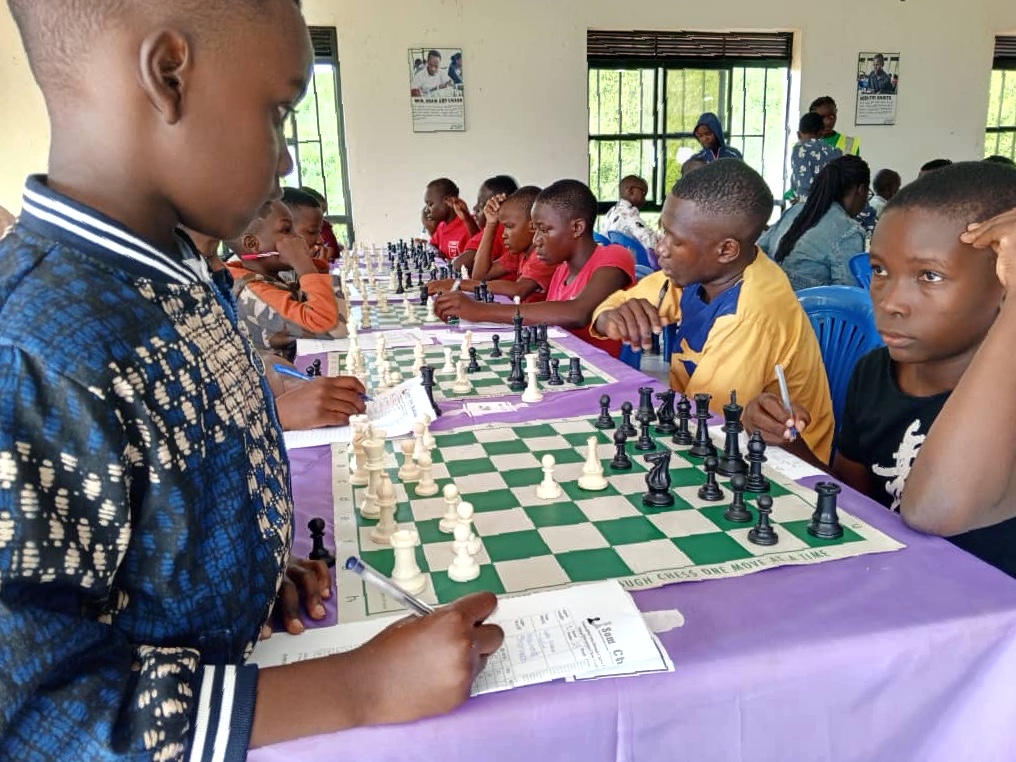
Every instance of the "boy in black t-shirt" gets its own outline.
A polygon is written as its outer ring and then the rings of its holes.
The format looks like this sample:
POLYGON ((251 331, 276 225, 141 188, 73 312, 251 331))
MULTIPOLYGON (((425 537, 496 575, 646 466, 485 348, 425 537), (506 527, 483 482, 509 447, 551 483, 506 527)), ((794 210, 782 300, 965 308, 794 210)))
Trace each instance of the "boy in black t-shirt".
MULTIPOLYGON (((904 486, 931 427, 999 315, 1005 291, 996 274, 995 254, 980 250, 961 238, 971 223, 986 220, 1016 205, 1016 169, 1005 167, 986 169, 984 162, 967 162, 930 173, 900 191, 885 208, 871 243, 872 281, 871 289, 877 327, 886 345, 859 360, 850 382, 831 472, 837 478, 893 510, 900 511, 904 486)), ((950 537, 955 544, 1016 577, 1016 519, 950 537)), ((790 417, 778 397, 766 393, 746 406, 744 421, 748 431, 759 429, 770 443, 789 444, 792 426, 799 432, 811 422, 808 412, 796 405, 790 417)), ((957 473, 986 467, 993 451, 984 441, 981 457, 955 449, 947 457, 924 457, 948 482, 957 473)), ((955 428, 969 428, 968 439, 980 440, 992 397, 981 399, 980 415, 960 421, 955 428)), ((989 522, 957 522, 939 527, 953 533, 989 522)), ((817 461, 798 439, 789 449, 813 462, 817 461)), ((998 382, 1012 384, 1012 376, 999 374, 998 382)), ((1009 447, 1005 453, 1008 463, 1015 448, 1009 447)), ((947 505, 938 514, 949 514, 947 505)))

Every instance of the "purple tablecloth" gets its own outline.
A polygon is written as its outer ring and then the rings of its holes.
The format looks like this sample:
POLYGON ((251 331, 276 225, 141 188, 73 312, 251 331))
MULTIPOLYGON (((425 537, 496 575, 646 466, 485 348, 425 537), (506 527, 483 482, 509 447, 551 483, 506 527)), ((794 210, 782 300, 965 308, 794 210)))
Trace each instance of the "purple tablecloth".
MULTIPOLYGON (((742 577, 680 584, 633 594, 642 611, 680 609, 686 625, 660 635, 676 666, 675 673, 579 684, 552 683, 473 699, 452 714, 400 727, 366 728, 275 745, 249 754, 255 762, 329 759, 355 755, 358 761, 432 759, 447 762, 486 760, 692 760, 696 762, 837 760, 999 761, 1016 759, 1016 582, 940 539, 921 536, 904 527, 897 516, 845 487, 840 505, 908 545, 904 550, 808 566, 783 567, 742 577)), ((311 515, 331 516, 328 447, 292 453, 296 504, 303 523, 311 515)), ((504 419, 525 420, 589 413, 601 390, 571 394, 504 419)), ((618 385, 631 393, 646 377, 631 370, 618 385)), ((296 551, 305 553, 310 546, 304 526, 298 526, 296 551)))

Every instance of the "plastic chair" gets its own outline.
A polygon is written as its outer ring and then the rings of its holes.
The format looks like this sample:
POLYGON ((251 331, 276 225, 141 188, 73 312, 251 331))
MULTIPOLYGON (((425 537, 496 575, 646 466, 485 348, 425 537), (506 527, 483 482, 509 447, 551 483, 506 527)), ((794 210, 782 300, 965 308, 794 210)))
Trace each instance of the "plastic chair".
POLYGON ((630 367, 636 370, 640 370, 641 368, 642 352, 633 350, 626 345, 623 344, 619 358, 620 360, 630 367))
POLYGON ((595 242, 599 245, 607 246, 611 243, 610 239, 605 235, 601 233, 594 231, 593 236, 595 242))
POLYGON ((849 261, 848 265, 851 272, 854 276, 859 287, 865 290, 870 290, 870 286, 873 275, 869 256, 867 252, 862 252, 852 257, 849 261))
POLYGON ((623 246, 633 252, 635 259, 635 264, 646 267, 652 270, 652 266, 647 252, 644 246, 636 239, 626 235, 618 231, 609 231, 608 236, 610 242, 616 244, 623 246))
POLYGON ((847 387, 856 362, 866 353, 882 345, 875 325, 872 301, 869 293, 861 288, 835 285, 809 288, 796 292, 802 307, 809 318, 818 338, 830 388, 837 431, 845 402, 847 387))
POLYGON ((636 282, 647 276, 652 274, 654 271, 649 267, 638 264, 635 267, 636 282))
POLYGON ((663 358, 669 367, 672 354, 676 349, 676 340, 678 325, 671 324, 664 327, 662 338, 662 352, 663 358))

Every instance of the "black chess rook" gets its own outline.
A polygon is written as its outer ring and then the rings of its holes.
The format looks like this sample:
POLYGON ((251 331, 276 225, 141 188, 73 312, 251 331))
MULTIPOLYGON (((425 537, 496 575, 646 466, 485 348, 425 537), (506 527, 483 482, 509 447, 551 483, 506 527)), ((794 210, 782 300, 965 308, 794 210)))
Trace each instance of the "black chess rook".
POLYGON ((710 394, 696 394, 694 398, 695 404, 696 432, 693 445, 687 454, 699 458, 706 458, 712 455, 716 455, 716 450, 711 441, 708 430, 709 410, 710 394))
POLYGON ((818 506, 807 529, 808 533, 821 539, 837 539, 843 536, 844 532, 839 520, 837 510, 837 496, 841 490, 838 484, 831 482, 819 482, 815 487, 818 497, 818 506))

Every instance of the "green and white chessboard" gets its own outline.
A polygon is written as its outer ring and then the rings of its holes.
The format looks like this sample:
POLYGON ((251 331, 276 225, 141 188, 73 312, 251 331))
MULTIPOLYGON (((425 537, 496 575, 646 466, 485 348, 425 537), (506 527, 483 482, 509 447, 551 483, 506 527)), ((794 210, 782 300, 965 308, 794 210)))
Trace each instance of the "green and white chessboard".
POLYGON ((419 304, 419 300, 415 299, 411 301, 414 318, 413 322, 407 322, 402 302, 390 303, 388 312, 381 312, 376 305, 371 305, 370 312, 370 326, 366 328, 362 326, 362 308, 359 304, 351 306, 349 321, 355 321, 358 330, 381 330, 411 327, 446 327, 445 323, 436 318, 427 318, 428 308, 419 304))
MULTIPOLYGON (((510 389, 507 382, 511 372, 510 351, 512 343, 510 339, 501 344, 502 358, 489 358, 493 347, 489 344, 477 345, 477 358, 482 370, 466 375, 473 387, 471 392, 459 394, 452 391, 455 379, 455 373, 444 374, 439 372, 444 364, 444 347, 432 345, 425 346, 425 360, 435 371, 434 397, 436 401, 455 399, 474 399, 515 396, 522 394, 510 389)), ((540 381, 540 390, 547 394, 614 383, 616 379, 586 359, 582 359, 583 384, 572 384, 567 382, 570 356, 564 348, 554 340, 550 338, 551 357, 560 360, 559 374, 564 381, 563 385, 553 386, 540 381)), ((397 366, 404 379, 415 377, 412 369, 415 361, 413 348, 395 348, 387 351, 393 369, 397 366)), ((328 375, 339 375, 343 358, 340 353, 328 353, 328 375)), ((373 356, 367 352, 367 363, 370 376, 367 386, 374 391, 379 381, 379 374, 373 364, 373 356)), ((453 362, 460 360, 461 350, 460 346, 452 346, 453 362)))
MULTIPOLYGON (((706 479, 699 462, 663 435, 656 436, 657 445, 675 451, 670 465, 676 506, 662 510, 642 506, 647 466, 629 439, 632 472, 613 472, 608 464, 614 453, 613 432, 594 429, 594 416, 527 425, 489 424, 436 435, 434 475, 441 489, 451 481, 474 507, 474 530, 482 542, 480 577, 468 583, 451 582, 446 572, 453 558, 452 538, 437 529, 445 508, 441 493, 431 498, 416 498, 412 487, 396 479, 402 456, 388 453, 386 465, 398 493, 397 522, 415 526, 422 541, 415 556, 429 580, 422 598, 431 603, 447 603, 479 589, 507 595, 615 578, 628 589, 647 589, 679 582, 738 576, 779 566, 810 564, 899 549, 905 546, 841 509, 842 538, 829 541, 813 537, 806 531, 818 497, 813 491, 767 469, 773 500, 772 522, 779 543, 768 548, 751 544, 746 537, 753 524, 732 524, 722 517, 731 495, 728 481, 720 480, 726 500, 714 503, 703 502, 696 493, 706 479), (584 492, 577 487, 589 435, 595 435, 609 487, 603 492, 584 492), (539 459, 549 452, 557 458, 556 477, 565 494, 555 502, 536 498, 536 486, 543 477, 539 459)), ((333 446, 336 556, 342 560, 355 553, 387 576, 394 567, 393 550, 372 543, 368 534, 375 521, 364 520, 354 508, 362 499, 363 489, 349 486, 349 457, 344 445, 333 446)), ((341 623, 398 611, 397 606, 349 572, 340 571, 338 617, 341 623)), ((745 495, 755 517, 754 494, 745 495)))

